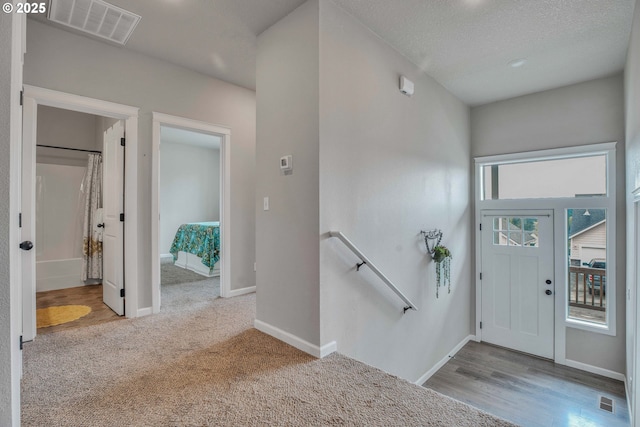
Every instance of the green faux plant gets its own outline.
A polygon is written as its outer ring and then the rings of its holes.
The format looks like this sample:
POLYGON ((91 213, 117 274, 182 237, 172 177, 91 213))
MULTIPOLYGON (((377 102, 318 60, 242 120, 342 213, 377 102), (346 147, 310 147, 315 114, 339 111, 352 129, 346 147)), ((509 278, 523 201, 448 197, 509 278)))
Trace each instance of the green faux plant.
POLYGON ((445 260, 445 258, 452 258, 450 250, 445 246, 443 245, 439 245, 434 248, 433 259, 438 263, 439 263, 445 260))
POLYGON ((437 279, 436 296, 439 297, 439 289, 441 285, 448 285, 448 293, 452 292, 451 291, 450 274, 450 261, 452 257, 450 250, 446 247, 442 245, 437 245, 434 249, 433 254, 433 258, 436 263, 436 277, 437 279))

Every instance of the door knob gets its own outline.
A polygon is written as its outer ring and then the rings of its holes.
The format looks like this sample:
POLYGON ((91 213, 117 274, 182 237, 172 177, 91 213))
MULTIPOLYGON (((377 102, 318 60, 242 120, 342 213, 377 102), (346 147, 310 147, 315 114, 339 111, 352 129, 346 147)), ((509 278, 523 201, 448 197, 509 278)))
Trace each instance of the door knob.
POLYGON ((96 227, 100 228, 104 228, 105 224, 103 223, 99 224, 97 224, 96 227))
POLYGON ((551 285, 552 281, 549 279, 547 279, 546 282, 547 285, 551 285))
POLYGON ((24 241, 19 244, 20 249, 27 251, 32 249, 34 245, 33 244, 31 241, 24 241))
POLYGON ((552 295, 552 291, 550 290, 546 290, 545 293, 547 295, 552 295))

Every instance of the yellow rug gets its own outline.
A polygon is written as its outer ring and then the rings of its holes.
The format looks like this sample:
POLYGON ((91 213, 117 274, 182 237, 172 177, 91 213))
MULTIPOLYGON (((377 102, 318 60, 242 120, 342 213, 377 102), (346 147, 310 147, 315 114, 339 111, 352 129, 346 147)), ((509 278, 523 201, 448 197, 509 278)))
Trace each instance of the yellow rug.
POLYGON ((66 323, 79 319, 84 316, 85 316, 91 312, 91 308, 84 305, 67 305, 63 306, 55 306, 39 309, 36 310, 37 324, 37 328, 49 327, 66 323))

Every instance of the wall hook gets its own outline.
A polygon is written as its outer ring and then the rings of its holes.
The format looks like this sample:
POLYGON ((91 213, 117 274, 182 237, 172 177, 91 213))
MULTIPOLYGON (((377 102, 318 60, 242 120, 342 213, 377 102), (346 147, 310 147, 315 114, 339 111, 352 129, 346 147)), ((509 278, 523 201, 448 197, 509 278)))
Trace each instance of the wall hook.
POLYGON ((442 231, 438 229, 432 229, 434 230, 425 231, 421 230, 420 232, 424 237, 426 247, 428 251, 432 258, 434 257, 435 247, 440 245, 443 235, 442 231))

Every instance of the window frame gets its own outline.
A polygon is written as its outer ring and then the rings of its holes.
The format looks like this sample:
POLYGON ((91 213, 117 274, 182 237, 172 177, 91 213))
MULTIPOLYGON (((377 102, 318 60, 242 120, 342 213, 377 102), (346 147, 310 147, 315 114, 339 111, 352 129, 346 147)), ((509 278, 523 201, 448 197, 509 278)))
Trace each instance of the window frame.
MULTIPOLYGON (((566 340, 566 328, 579 329, 612 336, 616 336, 616 299, 618 284, 616 275, 616 142, 604 143, 544 150, 479 157, 474 158, 475 201, 476 232, 479 234, 482 210, 515 210, 548 209, 554 212, 554 255, 555 271, 554 276, 556 297, 555 302, 555 335, 556 361, 561 362, 565 360, 566 340), (483 199, 484 184, 483 167, 486 166, 583 157, 590 157, 596 155, 606 155, 606 194, 587 197, 570 197, 523 199, 483 199), (606 324, 601 325, 568 317, 569 311, 567 285, 568 275, 567 220, 566 209, 581 209, 603 208, 607 210, 606 228, 607 232, 607 297, 606 324)), ((481 235, 476 233, 476 315, 477 335, 481 337, 480 323, 482 314, 481 307, 481 283, 480 279, 481 255, 481 235)))

